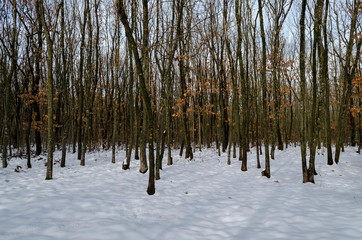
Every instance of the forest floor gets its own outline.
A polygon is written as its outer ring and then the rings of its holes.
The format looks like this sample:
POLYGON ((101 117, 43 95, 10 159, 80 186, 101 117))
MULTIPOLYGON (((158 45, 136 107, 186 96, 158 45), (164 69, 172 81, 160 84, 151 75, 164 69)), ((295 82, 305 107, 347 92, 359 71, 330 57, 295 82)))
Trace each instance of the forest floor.
MULTIPOLYGON (((316 169, 318 174, 315 178, 316 184, 302 184, 300 152, 299 148, 289 148, 283 151, 276 151, 275 160, 271 161, 271 179, 262 177, 256 165, 255 148, 249 152, 248 172, 240 172, 241 162, 233 158, 230 166, 226 164, 227 154, 223 153, 219 158, 215 149, 204 149, 200 152, 196 151, 194 160, 189 161, 179 157, 178 152, 174 151, 174 166, 164 164, 160 179, 156 183, 156 195, 148 196, 146 192, 148 176, 138 173, 139 161, 131 160, 131 170, 124 171, 121 166, 125 154, 123 150, 117 151, 117 164, 111 164, 111 151, 102 151, 86 154, 86 166, 80 167, 75 154, 69 154, 65 168, 60 168, 58 163, 54 167, 53 180, 45 180, 45 155, 32 159, 33 169, 26 169, 26 159, 16 158, 10 159, 8 169, 0 169, 0 239, 5 240, 21 239, 32 240, 55 239, 64 240, 68 239, 87 240, 153 239, 192 240, 200 239, 211 240, 227 239, 244 240, 255 239, 259 240, 290 239, 310 240, 315 239, 335 240, 362 239, 362 155, 356 154, 356 148, 348 147, 341 157, 339 165, 327 166, 325 149, 318 150, 316 169), (19 172, 13 171, 18 165, 22 167, 19 172)), ((60 152, 55 152, 55 160, 60 159, 60 152)))

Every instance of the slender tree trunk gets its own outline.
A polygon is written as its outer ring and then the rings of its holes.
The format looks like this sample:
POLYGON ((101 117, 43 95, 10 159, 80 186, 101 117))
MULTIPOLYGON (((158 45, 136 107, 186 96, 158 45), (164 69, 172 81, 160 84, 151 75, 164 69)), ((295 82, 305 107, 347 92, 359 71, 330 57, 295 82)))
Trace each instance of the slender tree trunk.
POLYGON ((274 116, 273 121, 274 127, 273 131, 274 129, 273 151, 273 157, 272 157, 274 160, 275 143, 276 139, 277 143, 278 150, 283 150, 283 144, 281 135, 280 122, 280 82, 279 77, 280 79, 278 67, 279 69, 279 62, 280 34, 280 30, 281 26, 279 26, 279 21, 278 23, 279 16, 276 15, 276 19, 277 19, 274 24, 275 24, 274 31, 273 51, 272 65, 272 69, 273 88, 273 96, 274 116))
MULTIPOLYGON (((135 59, 136 68, 139 78, 140 86, 144 104, 146 112, 148 132, 149 160, 149 168, 150 166, 149 175, 149 181, 147 191, 148 195, 153 195, 155 192, 155 180, 154 171, 155 167, 153 135, 153 114, 150 96, 146 85, 146 81, 144 73, 141 59, 137 48, 137 44, 133 36, 132 30, 130 27, 123 0, 117 0, 116 4, 117 8, 117 12, 123 25, 125 29, 126 36, 129 42, 129 47, 132 51, 135 59)), ((148 0, 143 0, 144 22, 148 20, 148 0)))
MULTIPOLYGON (((322 22, 320 27, 323 27, 323 33, 324 39, 319 35, 317 39, 319 40, 318 45, 319 59, 321 70, 320 76, 322 77, 321 81, 323 85, 324 97, 323 106, 325 118, 326 145, 327 151, 327 161, 328 165, 333 165, 333 161, 331 141, 331 131, 330 108, 330 88, 329 84, 328 55, 327 29, 328 8, 329 0, 326 0, 325 7, 323 24, 322 22)), ((325 3, 321 3, 322 5, 325 3)))
MULTIPOLYGON (((118 114, 117 97, 117 93, 115 93, 111 94, 115 97, 112 98, 114 99, 113 108, 113 115, 112 134, 112 144, 111 142, 112 148, 112 158, 111 162, 114 163, 116 163, 116 156, 115 158, 116 152, 116 143, 118 128, 118 114)), ((114 81, 114 86, 117 86, 117 90, 118 88, 118 84, 115 83, 115 78, 114 81)), ((114 91, 116 91, 115 88, 114 91)))
POLYGON ((6 76, 5 83, 5 97, 4 106, 3 125, 3 141, 2 145, 3 149, 2 150, 2 166, 3 168, 7 168, 8 164, 8 149, 10 137, 9 136, 9 122, 10 102, 10 88, 11 76, 6 76))
POLYGON ((312 54, 312 99, 310 124, 309 143, 310 156, 309 160, 308 177, 308 182, 314 183, 315 164, 316 144, 318 127, 317 124, 317 110, 318 104, 317 93, 318 89, 317 80, 317 53, 318 45, 321 41, 321 26, 323 10, 324 0, 318 0, 315 7, 314 16, 314 20, 315 20, 313 33, 314 33, 313 45, 312 54))
POLYGON ((61 97, 63 100, 62 108, 63 112, 61 116, 62 130, 61 144, 62 154, 60 166, 65 168, 66 156, 67 141, 69 130, 69 113, 68 108, 69 110, 68 94, 67 65, 65 49, 65 21, 64 4, 64 0, 62 0, 60 5, 61 17, 61 33, 60 46, 62 53, 62 74, 61 78, 62 84, 61 83, 62 89, 62 95, 61 97))
POLYGON ((271 175, 270 170, 269 146, 269 125, 268 102, 267 90, 266 75, 266 67, 267 63, 266 52, 266 43, 264 27, 262 0, 258 0, 259 17, 260 23, 260 27, 262 42, 262 64, 261 77, 262 93, 263 117, 262 115, 264 129, 263 129, 265 153, 264 152, 265 160, 265 170, 262 171, 262 175, 268 177, 266 178, 270 178, 271 175))
MULTIPOLYGON (((35 56, 35 73, 34 80, 32 88, 32 92, 33 98, 37 96, 39 92, 39 87, 41 79, 41 67, 43 46, 43 42, 42 29, 43 29, 42 22, 38 20, 38 28, 39 30, 37 36, 37 46, 35 56)), ((42 147, 41 134, 38 128, 35 129, 36 156, 40 155, 42 151, 42 147)), ((41 116, 40 109, 38 101, 34 101, 33 106, 33 108, 35 112, 35 120, 38 124, 41 120, 41 116)), ((40 18, 39 13, 37 13, 37 16, 39 20, 40 18)))
POLYGON ((52 179, 53 171, 53 154, 54 148, 53 113, 53 42, 51 38, 48 26, 45 20, 45 15, 44 11, 43 0, 37 0, 36 3, 38 14, 42 23, 44 29, 45 37, 47 45, 47 100, 48 108, 47 106, 48 118, 48 124, 47 129, 48 133, 47 142, 48 142, 47 146, 48 150, 47 163, 46 180, 52 179))
POLYGON ((84 78, 83 80, 84 72, 84 49, 86 48, 85 43, 85 38, 86 32, 85 32, 87 20, 89 18, 87 17, 88 11, 88 5, 89 1, 85 1, 85 6, 83 14, 83 23, 79 23, 81 24, 81 34, 80 55, 78 79, 78 97, 79 105, 78 120, 77 139, 77 143, 78 160, 82 159, 83 140, 84 136, 83 137, 84 131, 83 115, 84 113, 84 78))
POLYGON ((85 0, 85 9, 86 15, 88 19, 87 21, 88 39, 88 45, 86 49, 87 57, 84 82, 84 92, 83 99, 84 103, 83 107, 85 108, 85 124, 83 134, 83 143, 81 149, 81 156, 80 165, 85 167, 85 155, 88 147, 89 150, 91 148, 87 145, 90 141, 90 137, 91 109, 91 92, 90 92, 93 75, 92 66, 92 52, 93 48, 92 41, 93 41, 92 37, 92 26, 90 10, 90 5, 89 0, 85 0))
POLYGON ((17 1, 13 1, 13 24, 11 36, 11 53, 12 62, 9 73, 10 74, 6 75, 6 71, 4 71, 5 79, 5 85, 4 83, 5 89, 4 109, 3 126, 3 134, 4 134, 3 138, 2 161, 2 167, 7 169, 8 163, 8 146, 10 146, 10 111, 11 89, 11 85, 12 79, 16 71, 16 65, 17 53, 16 49, 17 21, 17 1))
POLYGON ((167 89, 167 104, 166 121, 167 131, 166 129, 167 137, 167 149, 168 153, 167 154, 167 165, 173 165, 173 161, 171 149, 171 140, 172 136, 171 134, 172 122, 171 105, 172 97, 171 92, 172 92, 171 88, 172 88, 171 80, 171 76, 170 75, 166 78, 168 78, 167 89))
POLYGON ((237 44, 237 55, 239 66, 240 75, 241 81, 241 87, 242 109, 242 120, 241 141, 242 157, 241 155, 242 162, 241 171, 247 171, 247 152, 249 147, 248 140, 248 111, 248 84, 245 75, 245 71, 244 66, 241 49, 242 47, 242 42, 241 19, 241 5, 239 0, 235 0, 235 10, 237 26, 238 37, 237 44))
MULTIPOLYGON (((137 116, 139 117, 135 117, 136 125, 135 136, 135 159, 138 160, 140 159, 139 152, 140 138, 142 137, 141 132, 141 123, 142 113, 137 116)), ((135 111, 135 116, 139 111, 139 106, 138 104, 139 100, 139 95, 138 90, 137 90, 136 89, 135 103, 135 107, 134 105, 135 111)), ((146 164, 147 166, 147 161, 146 164)), ((138 89, 138 86, 137 88, 138 89)), ((141 167, 141 164, 140 165, 141 167)))
POLYGON ((122 168, 125 170, 130 168, 130 164, 132 151, 134 143, 133 125, 134 121, 134 101, 133 90, 134 76, 132 60, 132 53, 130 50, 130 64, 129 62, 130 70, 130 76, 128 86, 128 103, 127 107, 129 115, 129 130, 128 145, 126 151, 126 163, 123 163, 123 164, 122 168))
MULTIPOLYGON (((227 20, 228 22, 228 4, 226 0, 224 0, 223 21, 224 25, 224 29, 223 34, 224 34, 227 53, 229 60, 231 74, 233 95, 232 100, 232 117, 231 132, 232 138, 230 135, 228 141, 231 146, 231 142, 233 139, 233 146, 234 148, 233 157, 236 158, 236 151, 235 146, 237 141, 241 149, 243 147, 241 134, 240 127, 240 120, 239 101, 239 97, 237 79, 237 71, 236 67, 231 48, 231 44, 227 34, 229 30, 227 20), (235 127, 235 131, 233 130, 235 127)), ((240 61, 239 57, 241 54, 239 47, 239 40, 241 41, 239 34, 238 37, 237 59, 240 61)), ((240 24, 239 20, 241 19, 237 18, 237 23, 240 24)), ((242 78, 244 77, 240 73, 240 77, 242 78)), ((239 33, 239 24, 238 26, 238 35, 239 33)), ((231 150, 229 145, 228 154, 230 149, 231 150)), ((237 15, 239 10, 236 10, 237 15)), ((243 158, 240 155, 239 158, 243 158)))
MULTIPOLYGON (((139 172, 144 173, 146 173, 148 170, 147 157, 146 152, 147 134, 147 120, 145 116, 145 112, 142 110, 140 121, 141 121, 140 126, 141 126, 140 129, 142 129, 140 133, 140 167, 139 172)), ((141 108, 144 109, 144 107, 141 108)))
MULTIPOLYGON (((253 48, 253 58, 252 56, 253 61, 253 65, 254 85, 254 90, 255 94, 254 99, 254 103, 255 109, 259 109, 259 91, 257 82, 258 66, 256 56, 257 56, 256 39, 255 34, 256 36, 256 22, 255 25, 252 30, 252 42, 254 47, 253 48)), ((261 115, 258 110, 256 113, 255 121, 256 133, 256 144, 257 164, 257 168, 261 168, 260 157, 262 153, 261 148, 262 148, 260 140, 260 128, 263 124, 260 123, 260 115, 261 115)))
POLYGON ((302 105, 300 133, 301 149, 302 167, 303 179, 303 183, 308 182, 308 173, 307 169, 306 150, 307 150, 306 143, 306 126, 307 120, 306 105, 306 85, 305 52, 305 14, 306 10, 307 0, 302 0, 302 6, 301 15, 299 25, 300 23, 300 52, 299 61, 300 75, 301 95, 301 99, 302 105))
POLYGON ((31 105, 27 111, 27 114, 28 124, 26 132, 26 144, 27 162, 27 168, 32 168, 31 161, 31 148, 30 137, 31 133, 32 117, 32 112, 31 105))

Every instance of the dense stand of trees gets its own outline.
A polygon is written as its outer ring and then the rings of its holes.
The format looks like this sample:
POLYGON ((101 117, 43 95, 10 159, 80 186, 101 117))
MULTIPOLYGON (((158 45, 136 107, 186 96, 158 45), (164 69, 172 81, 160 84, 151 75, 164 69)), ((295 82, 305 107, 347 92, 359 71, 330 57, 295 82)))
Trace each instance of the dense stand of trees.
POLYGON ((5 0, 0 3, 0 137, 2 165, 6 169, 9 157, 16 155, 27 156, 27 166, 31 169, 31 157, 47 150, 48 156, 46 179, 52 179, 53 150, 62 150, 61 167, 66 166, 66 151, 77 152, 81 165, 86 165, 86 151, 112 148, 112 163, 116 162, 115 154, 117 146, 122 146, 126 152, 123 169, 131 168, 131 155, 140 160, 140 173, 149 172, 148 194, 155 194, 155 180, 159 179, 165 154, 168 166, 173 164, 171 148, 179 148, 181 156, 191 160, 195 151, 202 151, 202 147, 216 147, 219 154, 228 150, 228 165, 233 157, 241 160, 241 171, 247 171, 249 147, 257 147, 257 167, 261 168, 261 155, 265 162, 262 176, 271 177, 270 158, 275 159, 274 150, 287 148, 292 144, 300 144, 303 178, 303 182, 314 182, 316 148, 327 147, 326 164, 337 163, 345 145, 359 146, 359 152, 362 144, 362 83, 360 54, 362 42, 362 3, 358 0, 331 1, 327 0, 274 0, 270 1, 230 0, 180 0, 160 1, 87 0, 81 1, 5 0), (332 145, 336 149, 333 156, 332 145))

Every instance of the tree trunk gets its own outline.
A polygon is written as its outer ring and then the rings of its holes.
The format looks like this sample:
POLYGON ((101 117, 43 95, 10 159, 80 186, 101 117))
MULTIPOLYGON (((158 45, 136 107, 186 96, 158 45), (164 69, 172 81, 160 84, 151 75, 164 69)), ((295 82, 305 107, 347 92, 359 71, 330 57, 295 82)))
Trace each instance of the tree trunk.
MULTIPOLYGON (((117 128, 118 122, 118 117, 117 119, 118 114, 117 107, 117 94, 115 93, 113 93, 114 98, 113 111, 113 116, 112 133, 112 159, 111 161, 112 163, 116 163, 115 154, 116 156, 116 143, 118 127, 117 128)), ((117 83, 117 87, 118 89, 118 85, 117 83)), ((114 82, 116 81, 114 80, 113 80, 114 82)))
POLYGON ((271 176, 270 169, 269 146, 269 125, 268 102, 267 90, 266 67, 267 63, 266 50, 266 43, 264 27, 263 12, 262 5, 262 1, 258 0, 259 17, 262 42, 262 67, 261 74, 262 96, 263 114, 262 116, 264 129, 263 129, 265 153, 264 152, 265 160, 265 170, 262 171, 262 176, 266 176, 268 178, 272 177, 271 176))
POLYGON ((248 139, 248 101, 248 81, 246 80, 246 76, 244 66, 242 55, 242 51, 241 50, 242 46, 241 11, 241 5, 238 0, 235 0, 235 10, 237 26, 238 37, 237 42, 237 55, 239 66, 240 75, 241 81, 241 87, 242 109, 242 114, 241 147, 240 145, 242 156, 241 156, 242 162, 241 171, 247 171, 247 154, 249 146, 248 139))
POLYGON ((85 0, 85 7, 84 11, 86 12, 85 14, 88 18, 87 22, 88 38, 88 45, 86 49, 87 57, 84 82, 84 94, 83 98, 85 111, 85 124, 83 134, 83 143, 81 149, 81 158, 80 165, 85 167, 85 156, 87 149, 91 149, 88 145, 90 142, 91 133, 90 135, 91 115, 91 104, 92 106, 91 99, 92 99, 91 94, 91 84, 93 76, 92 65, 92 52, 93 48, 92 41, 93 41, 92 36, 92 26, 90 10, 90 5, 89 0, 85 0))
MULTIPOLYGON (((129 48, 133 53, 135 60, 137 73, 139 77, 140 86, 144 104, 146 112, 148 132, 149 160, 149 168, 150 166, 149 175, 149 181, 147 191, 148 195, 153 195, 155 192, 155 183, 154 168, 155 170, 153 135, 153 113, 152 109, 150 96, 146 85, 146 81, 143 69, 143 65, 137 48, 137 44, 133 36, 132 31, 130 27, 123 0, 117 0, 116 4, 117 8, 117 12, 125 29, 126 36, 129 42, 129 48)), ((148 21, 148 0, 143 0, 144 23, 148 21)))
MULTIPOLYGON (((321 70, 320 76, 322 84, 323 84, 324 98, 323 106, 325 118, 326 145, 327 151, 327 161, 328 165, 333 165, 333 161, 331 141, 331 131, 330 108, 330 88, 329 84, 328 55, 327 28, 327 24, 328 10, 329 0, 326 0, 323 23, 318 21, 318 24, 322 24, 318 27, 323 27, 323 33, 324 39, 322 39, 321 34, 318 36, 317 40, 319 40, 318 45, 319 59, 321 70), (324 40, 324 42, 321 41, 324 40)), ((323 9, 323 2, 322 0, 321 5, 323 9)))
POLYGON ((307 0, 302 0, 302 6, 301 15, 299 25, 300 23, 300 54, 299 59, 300 77, 301 97, 302 107, 300 127, 300 133, 301 151, 302 165, 303 183, 308 182, 308 173, 307 169, 306 150, 307 150, 306 143, 306 126, 307 120, 306 109, 307 105, 306 100, 306 76, 305 61, 306 63, 305 56, 305 14, 306 10, 307 0))
POLYGON ((47 163, 46 180, 52 179, 53 169, 53 158, 54 144, 53 121, 53 42, 51 38, 48 26, 45 20, 45 15, 44 11, 43 0, 37 0, 36 3, 36 8, 44 29, 45 36, 47 47, 47 87, 47 111, 48 119, 47 132, 48 130, 47 145, 48 150, 47 163))
POLYGON ((130 164, 132 151, 134 143, 134 136, 133 132, 134 126, 133 127, 135 111, 134 110, 134 99, 133 92, 134 76, 132 58, 132 52, 130 51, 129 69, 130 71, 130 76, 128 86, 128 103, 127 107, 129 116, 129 120, 128 145, 126 149, 126 162, 122 164, 124 165, 121 167, 125 170, 130 168, 130 164))
POLYGON ((61 116, 62 131, 61 132, 62 135, 61 140, 61 144, 62 154, 60 166, 65 168, 66 157, 67 139, 69 131, 69 113, 68 108, 69 110, 68 104, 69 106, 68 95, 68 91, 67 68, 66 54, 65 45, 65 21, 64 4, 64 0, 62 0, 60 5, 61 17, 61 30, 60 45, 62 57, 62 73, 61 77, 62 95, 60 96, 63 100, 62 108, 63 112, 61 116))

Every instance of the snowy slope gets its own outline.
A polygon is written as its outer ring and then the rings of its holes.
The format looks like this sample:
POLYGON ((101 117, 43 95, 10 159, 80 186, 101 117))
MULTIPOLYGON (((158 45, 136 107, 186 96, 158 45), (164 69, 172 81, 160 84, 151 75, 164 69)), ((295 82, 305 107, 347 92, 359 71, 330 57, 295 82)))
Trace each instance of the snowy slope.
MULTIPOLYGON (((261 169, 255 169, 255 149, 249 154, 248 172, 240 172, 240 162, 233 158, 231 166, 226 164, 227 154, 218 157, 214 149, 204 149, 202 153, 196 152, 194 161, 188 161, 181 158, 174 152, 174 166, 164 166, 160 180, 156 182, 156 195, 148 196, 146 192, 148 176, 138 173, 139 162, 132 159, 131 170, 125 171, 121 169, 121 163, 124 157, 124 150, 117 151, 117 164, 111 164, 111 152, 98 152, 86 155, 86 167, 81 167, 75 155, 68 155, 67 168, 60 168, 58 164, 54 167, 54 180, 45 181, 44 159, 33 159, 33 169, 26 169, 26 159, 11 159, 8 169, 0 169, 0 240, 23 239, 29 240, 56 239, 75 239, 79 240, 102 239, 158 239, 203 239, 207 240, 226 239, 244 240, 251 239, 355 239, 362 240, 362 155, 358 155, 353 148, 347 148, 343 154, 339 165, 327 166, 323 150, 319 150, 316 167, 319 174, 316 178, 316 184, 302 184, 300 153, 299 148, 290 148, 284 151, 276 151, 276 160, 271 162, 272 178, 268 179, 260 175, 261 169), (22 165, 23 171, 19 173, 13 172, 16 165, 22 165)), ((56 152, 55 159, 59 159, 60 153, 56 152)))

